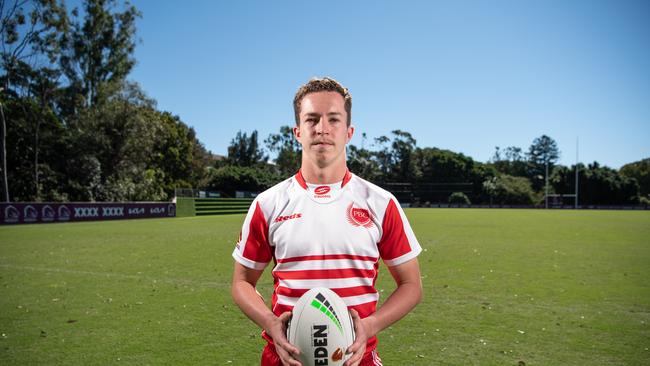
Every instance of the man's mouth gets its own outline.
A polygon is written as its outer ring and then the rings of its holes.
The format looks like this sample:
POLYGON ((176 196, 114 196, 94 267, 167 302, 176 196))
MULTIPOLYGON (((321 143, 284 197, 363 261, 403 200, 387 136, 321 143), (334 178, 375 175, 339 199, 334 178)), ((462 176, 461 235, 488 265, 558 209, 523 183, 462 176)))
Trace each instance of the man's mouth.
POLYGON ((312 145, 317 146, 322 146, 333 145, 333 142, 325 141, 316 141, 318 142, 313 142, 312 145))

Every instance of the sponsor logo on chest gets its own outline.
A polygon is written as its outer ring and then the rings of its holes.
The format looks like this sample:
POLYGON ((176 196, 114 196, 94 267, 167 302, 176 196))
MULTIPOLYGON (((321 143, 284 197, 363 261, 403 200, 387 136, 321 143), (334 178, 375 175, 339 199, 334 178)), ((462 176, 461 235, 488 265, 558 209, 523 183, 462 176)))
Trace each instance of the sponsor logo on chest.
POLYGON ((329 194, 331 190, 332 189, 328 186, 320 186, 315 188, 313 192, 315 198, 320 199, 331 198, 331 195, 329 194))
POLYGON ((350 203, 347 208, 346 213, 348 221, 351 225, 359 227, 362 226, 368 228, 372 227, 374 224, 372 219, 372 215, 367 209, 354 207, 354 203, 350 203))

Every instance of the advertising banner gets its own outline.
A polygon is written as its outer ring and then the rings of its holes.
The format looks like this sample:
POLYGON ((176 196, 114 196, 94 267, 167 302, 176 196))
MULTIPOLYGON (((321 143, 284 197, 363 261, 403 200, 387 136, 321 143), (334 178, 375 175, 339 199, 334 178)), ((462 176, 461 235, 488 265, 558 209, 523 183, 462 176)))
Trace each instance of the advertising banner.
POLYGON ((152 218, 175 217, 176 213, 175 203, 0 203, 0 224, 48 223, 57 222, 88 221, 145 218, 152 218))

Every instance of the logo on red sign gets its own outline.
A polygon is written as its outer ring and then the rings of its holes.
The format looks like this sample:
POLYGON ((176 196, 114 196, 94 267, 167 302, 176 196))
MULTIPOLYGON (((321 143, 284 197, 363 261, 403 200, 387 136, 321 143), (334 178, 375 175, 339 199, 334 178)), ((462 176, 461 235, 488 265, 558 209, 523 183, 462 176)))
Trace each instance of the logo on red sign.
POLYGON ((314 189, 314 194, 318 196, 327 194, 328 193, 329 193, 331 188, 328 186, 319 186, 314 189))
POLYGON ((348 222, 354 226, 362 226, 368 228, 373 226, 372 216, 370 212, 366 209, 360 208, 354 208, 352 202, 347 209, 347 216, 348 222))

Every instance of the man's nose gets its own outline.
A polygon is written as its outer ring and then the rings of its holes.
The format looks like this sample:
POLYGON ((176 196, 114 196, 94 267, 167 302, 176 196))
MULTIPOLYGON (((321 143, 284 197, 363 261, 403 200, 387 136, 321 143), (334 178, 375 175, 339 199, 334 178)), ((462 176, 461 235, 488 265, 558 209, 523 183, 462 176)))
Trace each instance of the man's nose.
POLYGON ((325 118, 321 118, 321 119, 318 124, 317 123, 316 130, 317 134, 321 135, 324 134, 329 134, 330 132, 331 125, 330 124, 325 118))

